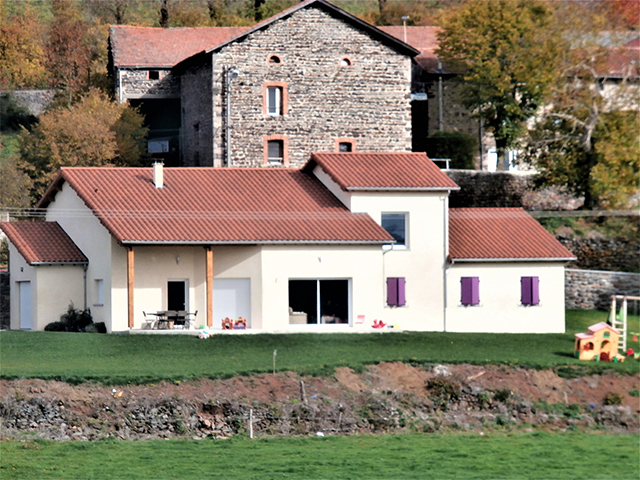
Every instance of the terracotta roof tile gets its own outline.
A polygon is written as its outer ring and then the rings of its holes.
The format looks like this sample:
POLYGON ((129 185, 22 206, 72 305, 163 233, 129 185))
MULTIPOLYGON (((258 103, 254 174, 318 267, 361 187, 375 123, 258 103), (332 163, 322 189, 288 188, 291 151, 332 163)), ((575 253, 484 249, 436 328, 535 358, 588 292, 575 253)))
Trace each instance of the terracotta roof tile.
POLYGON ((391 236, 367 215, 351 213, 316 179, 296 169, 234 168, 164 168, 164 188, 158 190, 153 183, 153 168, 63 168, 59 176, 38 206, 46 206, 54 197, 62 182, 67 181, 115 238, 123 243, 152 242, 181 243, 300 243, 388 243, 391 236))
POLYGON ((11 242, 30 265, 41 263, 49 264, 64 263, 85 263, 89 261, 57 222, 2 222, 0 226, 11 242))
POLYGON ((251 27, 208 27, 186 28, 159 28, 116 25, 110 27, 110 40, 114 64, 116 66, 161 67, 172 67, 183 60, 200 52, 214 47, 248 30, 251 27))
POLYGON ((353 190, 456 190, 460 188, 430 160, 425 153, 357 153, 313 153, 310 160, 304 168, 307 172, 318 164, 344 191, 353 190))
POLYGON ((552 260, 565 261, 575 259, 574 255, 561 244, 534 219, 521 208, 457 208, 449 210, 449 257, 454 260, 506 260, 510 259, 535 260, 552 260))

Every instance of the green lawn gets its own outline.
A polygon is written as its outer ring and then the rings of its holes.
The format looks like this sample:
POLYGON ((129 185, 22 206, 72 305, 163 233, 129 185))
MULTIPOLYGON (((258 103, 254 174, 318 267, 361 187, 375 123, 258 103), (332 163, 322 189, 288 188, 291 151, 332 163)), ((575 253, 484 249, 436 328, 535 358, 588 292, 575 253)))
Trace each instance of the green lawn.
POLYGON ((552 479, 556 480, 586 478, 603 480, 639 478, 639 435, 577 434, 555 434, 534 432, 511 434, 498 433, 453 435, 414 435, 302 438, 278 438, 255 440, 239 437, 226 440, 188 441, 184 440, 69 442, 40 441, 16 442, 0 442, 0 476, 3 480, 16 479, 150 479, 260 479, 428 479, 552 479))
MULTIPOLYGON (((623 372, 638 372, 640 363, 631 359, 623 363, 584 363, 573 358, 573 333, 586 330, 587 325, 606 319, 606 312, 569 311, 567 316, 568 332, 564 334, 494 334, 426 333, 316 334, 298 334, 218 336, 203 340, 190 336, 174 335, 106 335, 73 333, 0 331, 0 378, 20 378, 56 379, 71 382, 97 381, 109 384, 143 383, 164 380, 181 380, 205 377, 222 378, 245 374, 268 372, 272 371, 273 351, 277 349, 277 369, 296 371, 305 374, 329 373, 337 366, 350 366, 357 369, 364 365, 384 361, 404 361, 421 364, 444 363, 503 364, 542 368, 577 365, 597 370, 605 368, 623 372)), ((638 316, 630 321, 630 330, 638 331, 638 316)), ((631 346, 637 349, 638 343, 634 341, 631 346)))

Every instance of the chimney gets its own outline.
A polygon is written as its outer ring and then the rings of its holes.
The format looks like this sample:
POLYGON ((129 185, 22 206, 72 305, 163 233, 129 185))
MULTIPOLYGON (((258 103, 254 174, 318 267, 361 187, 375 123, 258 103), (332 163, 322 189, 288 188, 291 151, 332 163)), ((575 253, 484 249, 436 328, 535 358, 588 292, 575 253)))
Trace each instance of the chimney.
POLYGON ((160 162, 155 162, 153 165, 153 179, 155 187, 159 189, 164 187, 163 178, 163 162, 159 161, 160 162))

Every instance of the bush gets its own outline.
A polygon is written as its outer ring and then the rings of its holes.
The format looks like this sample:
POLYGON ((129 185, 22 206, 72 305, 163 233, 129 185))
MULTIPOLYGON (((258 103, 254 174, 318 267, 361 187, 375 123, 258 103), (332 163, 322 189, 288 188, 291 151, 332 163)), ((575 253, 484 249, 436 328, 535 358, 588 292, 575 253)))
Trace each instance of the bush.
POLYGON ((623 399, 622 395, 619 394, 614 392, 610 392, 605 396, 604 401, 604 405, 620 405, 623 403, 623 399))
POLYGON ((106 333, 106 326, 104 322, 94 323, 89 309, 80 310, 75 308, 72 302, 70 303, 66 312, 60 317, 60 321, 51 323, 45 326, 45 331, 70 332, 106 333))
POLYGON ((450 168, 457 169, 475 169, 475 162, 474 158, 478 148, 478 141, 476 137, 465 133, 455 132, 439 131, 428 137, 426 141, 427 145, 426 149, 427 155, 431 158, 447 158, 451 159, 450 168))

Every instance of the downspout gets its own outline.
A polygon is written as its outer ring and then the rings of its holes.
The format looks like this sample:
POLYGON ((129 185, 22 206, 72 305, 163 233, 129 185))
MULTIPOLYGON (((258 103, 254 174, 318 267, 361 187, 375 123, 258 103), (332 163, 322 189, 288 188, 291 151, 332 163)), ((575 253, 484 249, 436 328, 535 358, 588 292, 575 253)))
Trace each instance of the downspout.
POLYGON ((438 85, 438 130, 441 131, 443 130, 443 91, 442 68, 442 63, 439 57, 438 60, 438 70, 439 74, 438 85))
POLYGON ((83 274, 84 294, 84 310, 88 309, 87 308, 87 274, 88 264, 84 264, 83 267, 83 274))
POLYGON ((118 69, 118 95, 119 103, 122 103, 123 99, 122 86, 122 71, 119 67, 118 69))
POLYGON ((449 244, 448 239, 449 235, 448 206, 448 193, 443 200, 443 209, 444 229, 443 227, 444 236, 443 240, 444 244, 444 257, 443 280, 443 293, 444 297, 443 302, 443 331, 447 332, 447 296, 448 266, 447 264, 449 256, 449 250, 448 252, 449 244))

